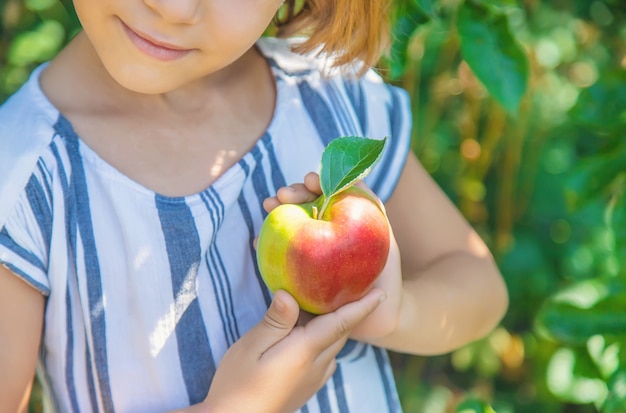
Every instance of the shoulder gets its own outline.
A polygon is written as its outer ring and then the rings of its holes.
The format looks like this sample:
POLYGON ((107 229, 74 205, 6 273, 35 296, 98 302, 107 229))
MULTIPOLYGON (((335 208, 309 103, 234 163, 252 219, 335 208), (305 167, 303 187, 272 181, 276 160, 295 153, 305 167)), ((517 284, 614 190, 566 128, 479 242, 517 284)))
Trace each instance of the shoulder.
POLYGON ((272 68, 282 70, 285 74, 296 75, 305 75, 313 72, 317 72, 323 69, 323 61, 317 55, 306 55, 294 52, 293 48, 299 43, 300 39, 283 39, 272 37, 262 37, 257 42, 257 46, 259 50, 267 60, 272 68))
POLYGON ((8 216, 33 173, 38 160, 48 147, 54 135, 54 124, 58 117, 58 113, 46 99, 38 85, 38 75, 44 66, 40 66, 31 75, 28 81, 14 94, 0 106, 0 153, 0 214, 0 229, 4 225, 8 216))
POLYGON ((296 53, 293 49, 304 39, 300 38, 291 38, 285 39, 270 37, 263 37, 257 41, 257 47, 266 58, 273 69, 293 78, 309 81, 319 80, 321 82, 339 82, 343 83, 367 85, 370 92, 383 96, 389 95, 391 91, 396 91, 401 94, 405 91, 385 82, 381 76, 373 69, 367 70, 362 77, 356 74, 362 66, 356 64, 352 67, 337 68, 333 66, 334 62, 332 56, 317 53, 305 54, 296 53))
POLYGON ((383 201, 388 200, 398 180, 411 146, 411 136, 412 120, 409 94, 404 90, 385 81, 383 77, 373 69, 369 69, 362 76, 358 76, 356 70, 333 68, 331 59, 318 54, 304 55, 293 52, 293 45, 299 40, 287 39, 264 38, 259 41, 258 46, 267 59, 277 77, 292 93, 292 102, 299 101, 301 105, 293 105, 293 110, 303 109, 325 146, 333 139, 345 135, 362 136, 376 139, 389 138, 388 143, 379 163, 365 180, 383 201))
POLYGON ((314 53, 305 55, 293 51, 294 47, 303 39, 299 38, 282 39, 271 37, 263 37, 256 44, 279 78, 293 83, 304 84, 308 87, 318 90, 322 93, 327 92, 329 88, 337 88, 342 91, 342 95, 356 105, 367 103, 378 111, 394 106, 396 108, 409 107, 409 94, 404 90, 386 82, 380 74, 374 69, 368 69, 361 77, 357 74, 359 66, 339 68, 333 67, 333 61, 331 57, 314 53))

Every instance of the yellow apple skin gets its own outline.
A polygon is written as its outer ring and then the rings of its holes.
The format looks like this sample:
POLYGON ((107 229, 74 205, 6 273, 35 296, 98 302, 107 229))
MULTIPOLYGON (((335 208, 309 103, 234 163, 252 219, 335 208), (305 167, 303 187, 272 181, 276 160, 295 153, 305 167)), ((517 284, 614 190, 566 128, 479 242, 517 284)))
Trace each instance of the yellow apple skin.
POLYGON ((257 242, 257 262, 262 278, 272 292, 282 288, 293 295, 302 309, 314 314, 322 314, 333 311, 344 304, 357 300, 366 294, 385 266, 390 248, 390 236, 387 218, 376 200, 360 187, 352 186, 332 198, 323 215, 315 218, 317 211, 321 208, 322 198, 310 204, 283 204, 272 210, 263 223, 257 242))

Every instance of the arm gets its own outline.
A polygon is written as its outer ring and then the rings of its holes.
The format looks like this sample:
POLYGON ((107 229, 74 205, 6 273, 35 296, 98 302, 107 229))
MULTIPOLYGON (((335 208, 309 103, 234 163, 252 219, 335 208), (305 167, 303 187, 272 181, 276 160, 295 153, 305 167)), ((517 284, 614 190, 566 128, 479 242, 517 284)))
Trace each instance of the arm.
MULTIPOLYGON (((351 337, 400 352, 425 355, 446 353, 484 336, 497 325, 508 307, 508 296, 504 283, 489 251, 480 238, 411 153, 393 195, 385 206, 393 236, 387 264, 375 285, 386 292, 387 300, 353 330, 351 337)), ((295 203, 310 202, 321 193, 318 175, 311 173, 306 176, 303 183, 280 189, 275 197, 266 199, 264 206, 269 211, 282 203, 295 203)))
POLYGON ((418 162, 411 153, 393 195, 386 205, 386 211, 398 245, 401 260, 391 260, 390 266, 399 268, 392 268, 382 281, 393 285, 393 273, 401 272, 403 278, 395 328, 382 338, 369 339, 374 344, 401 352, 420 354, 439 354, 448 352, 486 335, 499 323, 508 305, 508 297, 505 285, 489 251, 480 238, 418 162))
POLYGON ((0 413, 28 412, 28 404, 36 367, 43 322, 45 298, 37 291, 18 278, 5 267, 0 264, 0 401, 0 413))

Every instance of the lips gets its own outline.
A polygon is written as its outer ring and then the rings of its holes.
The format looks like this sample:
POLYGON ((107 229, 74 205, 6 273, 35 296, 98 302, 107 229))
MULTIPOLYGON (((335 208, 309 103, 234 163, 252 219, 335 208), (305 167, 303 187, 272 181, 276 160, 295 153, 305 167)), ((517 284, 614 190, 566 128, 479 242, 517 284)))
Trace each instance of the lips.
POLYGON ((170 61, 179 59, 184 57, 190 53, 193 49, 187 49, 174 45, 156 40, 142 33, 138 33, 122 22, 122 25, 127 35, 133 44, 141 51, 147 55, 161 61, 170 61))

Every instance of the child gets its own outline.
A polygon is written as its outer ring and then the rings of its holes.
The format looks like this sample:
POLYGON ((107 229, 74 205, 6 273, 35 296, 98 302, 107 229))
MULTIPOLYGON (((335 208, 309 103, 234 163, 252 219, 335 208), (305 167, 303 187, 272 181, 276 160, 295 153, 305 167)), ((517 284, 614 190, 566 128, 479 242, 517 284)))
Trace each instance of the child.
POLYGON ((406 93, 385 84, 371 71, 359 76, 376 61, 380 48, 387 0, 306 0, 300 9, 293 0, 281 5, 280 0, 110 0, 106 1, 74 0, 83 29, 54 60, 36 69, 27 83, 0 108, 0 407, 1 412, 25 411, 35 370, 49 399, 48 408, 58 412, 294 412, 397 412, 401 411, 385 349, 421 355, 444 353, 487 334, 499 321, 508 305, 505 288, 488 250, 410 153, 410 113, 406 93), (319 194, 316 170, 325 144, 341 135, 391 137, 384 156, 365 182, 384 203, 394 234, 388 265, 370 293, 360 300, 305 323, 293 298, 283 290, 271 295, 259 277, 255 262, 254 239, 267 212, 281 203, 301 203, 319 194), (260 37, 280 7, 284 7, 283 34, 309 33, 307 40, 292 51, 297 42, 260 37))

